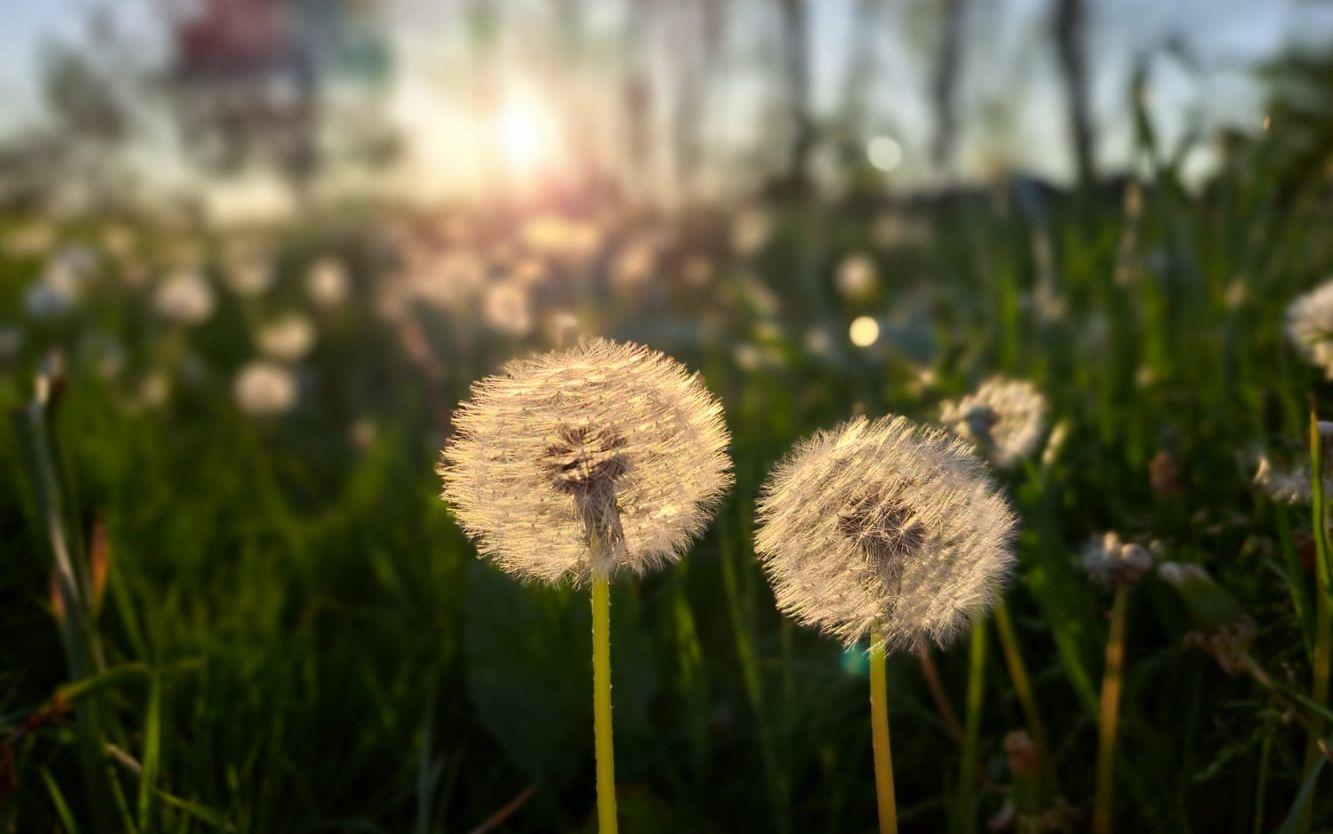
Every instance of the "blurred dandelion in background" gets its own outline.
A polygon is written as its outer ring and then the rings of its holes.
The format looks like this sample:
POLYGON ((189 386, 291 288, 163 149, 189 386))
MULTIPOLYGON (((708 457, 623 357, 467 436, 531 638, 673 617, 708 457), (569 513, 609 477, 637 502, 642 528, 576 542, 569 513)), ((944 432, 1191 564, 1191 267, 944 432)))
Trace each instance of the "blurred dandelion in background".
POLYGON ((296 406, 298 397, 297 384, 293 372, 284 365, 266 360, 256 360, 243 367, 235 377, 234 392, 237 403, 243 411, 254 416, 262 417, 284 414, 296 406))
POLYGON ((169 274, 158 286, 154 295, 154 309, 166 320, 181 325, 197 325, 206 321, 212 316, 215 305, 214 291, 206 277, 196 269, 182 269, 169 274))
POLYGON ((1035 453, 1042 440, 1046 425, 1046 399, 1031 382, 997 376, 984 381, 975 392, 957 401, 945 401, 941 407, 941 421, 959 435, 974 441, 997 467, 1007 468, 1035 453))
POLYGON ((1289 306, 1286 317, 1286 332, 1291 342, 1307 360, 1323 370, 1329 379, 1333 379, 1333 281, 1329 281, 1297 299, 1289 306))

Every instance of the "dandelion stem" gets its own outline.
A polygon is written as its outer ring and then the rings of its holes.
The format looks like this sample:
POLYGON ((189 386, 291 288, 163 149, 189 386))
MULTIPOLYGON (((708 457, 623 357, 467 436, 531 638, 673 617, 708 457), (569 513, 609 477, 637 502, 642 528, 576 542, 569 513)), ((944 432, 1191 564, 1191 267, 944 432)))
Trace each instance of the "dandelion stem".
POLYGON ((1039 768, 1049 787, 1058 792, 1058 784, 1043 722, 1039 711, 1013 626, 1005 604, 1001 602, 995 606, 994 614, 995 624, 1011 680, 1027 721, 1029 731, 1039 762, 1039 768))
POLYGON ((1127 605, 1129 586, 1122 585, 1116 590, 1111 614, 1100 702, 1099 739, 1093 817, 1093 834, 1111 834, 1113 817, 1114 771, 1121 690, 1127 605))
MULTIPOLYGON (((1330 597, 1333 593, 1333 582, 1330 578, 1330 570, 1326 521, 1327 508, 1323 482, 1324 456, 1323 441, 1312 401, 1309 421, 1312 489, 1313 530, 1316 560, 1315 569, 1315 626, 1311 697, 1318 706, 1326 705, 1329 697, 1331 668, 1333 662, 1333 625, 1330 621, 1330 597)), ((1311 720, 1305 753, 1303 772, 1309 772, 1321 755, 1319 743, 1325 732, 1325 723, 1321 715, 1315 714, 1311 720)), ((1312 805, 1307 801, 1301 809, 1297 831, 1310 831, 1312 805)))
POLYGON ((898 831, 888 716, 885 649, 882 641, 877 639, 872 642, 870 653, 870 694, 873 749, 879 828, 880 834, 894 834, 898 831))
POLYGON ((608 577, 604 570, 594 570, 592 580, 594 716, 598 814, 600 834, 617 834, 617 824, 613 745, 610 655, 610 606, 608 577))
POLYGON ((955 744, 961 746, 963 741, 963 729, 945 691, 937 669, 930 654, 930 650, 926 643, 919 642, 915 650, 928 690, 945 726, 946 731, 955 744))
POLYGON ((959 815, 960 830, 968 832, 975 830, 975 789, 978 770, 980 721, 984 698, 984 682, 986 659, 986 630, 984 620, 980 620, 972 625, 969 647, 969 674, 966 700, 965 731, 960 774, 959 815))

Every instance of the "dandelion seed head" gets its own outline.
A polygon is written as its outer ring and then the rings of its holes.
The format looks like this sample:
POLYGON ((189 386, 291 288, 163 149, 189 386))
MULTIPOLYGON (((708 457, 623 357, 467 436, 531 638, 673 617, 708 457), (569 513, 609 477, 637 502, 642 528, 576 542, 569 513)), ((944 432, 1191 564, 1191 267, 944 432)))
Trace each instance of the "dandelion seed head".
POLYGON ((1006 468, 1033 454, 1040 444, 1045 427, 1046 403, 1044 396, 1029 382, 996 376, 987 380, 974 392, 957 401, 946 401, 941 408, 941 422, 950 427, 955 433, 976 443, 997 467, 1006 468))
POLYGON ((1324 370, 1326 377, 1333 380, 1333 279, 1297 299, 1288 307, 1286 315, 1286 332, 1291 343, 1313 364, 1324 370))
POLYGON ((759 501, 755 547, 774 590, 779 608, 799 621, 818 628, 850 645, 871 632, 883 639, 890 650, 908 649, 924 638, 945 645, 970 625, 997 597, 1014 564, 1012 541, 1017 520, 966 443, 942 430, 916 426, 903 417, 888 416, 872 421, 859 417, 832 430, 820 432, 798 444, 770 475, 759 501))
POLYGON ((872 259, 867 255, 858 253, 848 256, 839 264, 836 275, 836 285, 839 293, 845 298, 851 300, 864 300, 874 295, 878 288, 879 281, 876 267, 872 259))
POLYGON ((235 378, 234 391, 237 402, 244 411, 254 416, 271 416, 288 412, 296 405, 298 392, 295 378, 291 370, 280 364, 266 360, 256 360, 242 368, 235 378))
POLYGON ((1109 588, 1129 586, 1135 584, 1153 565, 1151 553, 1140 544, 1123 541, 1116 532, 1107 532, 1088 542, 1079 554, 1079 565, 1098 583, 1109 588))
POLYGON ((326 257, 317 261, 310 267, 306 277, 306 289, 312 301, 319 307, 328 308, 336 307, 345 301, 350 291, 350 279, 343 263, 334 257, 326 257))
POLYGON ((214 311, 215 299, 212 287, 204 275, 194 269, 185 269, 173 273, 160 284, 154 296, 154 308, 164 318, 175 323, 185 325, 196 325, 208 320, 214 311))
POLYGON ((293 313, 277 319, 261 327, 256 336, 256 341, 261 351, 271 357, 288 362, 296 362, 307 357, 316 342, 316 329, 309 319, 302 315, 293 313))
POLYGON ((529 292, 525 286, 515 280, 505 280, 496 283, 487 290, 482 311, 486 323, 496 330, 517 337, 523 337, 531 332, 533 325, 532 305, 529 292))
POLYGON ((668 356, 641 346, 594 339, 574 347, 508 363, 499 374, 474 384, 470 398, 454 414, 455 435, 445 446, 439 471, 444 481, 444 496, 465 531, 476 540, 481 553, 512 574, 545 581, 584 580, 592 570, 591 535, 601 539, 612 569, 640 574, 679 558, 691 540, 700 533, 731 481, 728 441, 721 405, 696 376, 668 356))
MULTIPOLYGON (((1273 500, 1293 505, 1307 503, 1311 500, 1313 488, 1312 479, 1309 467, 1281 468, 1274 465, 1267 456, 1263 455, 1259 457, 1253 482, 1257 486, 1273 500)), ((1324 489, 1333 495, 1333 479, 1329 479, 1326 474, 1324 481, 1324 489)))

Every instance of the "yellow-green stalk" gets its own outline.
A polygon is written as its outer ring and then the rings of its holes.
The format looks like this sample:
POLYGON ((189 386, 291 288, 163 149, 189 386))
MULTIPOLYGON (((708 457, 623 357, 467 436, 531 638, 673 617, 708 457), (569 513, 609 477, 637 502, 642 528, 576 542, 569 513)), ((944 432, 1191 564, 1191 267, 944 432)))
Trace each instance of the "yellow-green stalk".
POLYGON ((894 834, 898 831, 888 716, 885 645, 877 639, 872 642, 870 653, 870 699, 875 780, 880 834, 894 834))
POLYGON ((959 815, 962 832, 975 831, 975 788, 978 769, 980 721, 984 698, 984 680, 987 648, 985 636, 986 631, 984 620, 978 620, 972 627, 969 646, 969 674, 966 701, 965 732, 960 773, 959 815))
MULTIPOLYGON (((1333 593, 1333 581, 1330 577, 1327 534, 1325 520, 1326 512, 1323 477, 1323 438, 1312 402, 1309 421, 1311 466, 1313 531, 1316 557, 1315 626, 1311 697, 1319 707, 1327 704, 1329 696, 1331 663, 1333 659, 1333 626, 1330 622, 1330 597, 1333 593)), ((1325 723, 1322 715, 1314 714, 1311 719, 1304 760, 1303 772, 1309 772, 1321 754, 1319 743, 1325 733, 1325 723)), ((1308 801, 1302 809, 1298 831, 1310 831, 1312 805, 1308 801)))
POLYGON ((1012 684, 1024 712, 1034 749, 1038 759, 1038 766, 1042 776, 1052 790, 1058 790, 1058 784, 1043 722, 1040 715, 1025 664, 1019 649, 1017 638, 1005 604, 1000 601, 994 611, 995 624, 1012 684))
POLYGON ((608 578, 604 571, 595 571, 592 580, 593 667, 594 701, 594 720, 598 817, 600 834, 617 834, 617 823, 613 744, 610 657, 610 607, 608 578))

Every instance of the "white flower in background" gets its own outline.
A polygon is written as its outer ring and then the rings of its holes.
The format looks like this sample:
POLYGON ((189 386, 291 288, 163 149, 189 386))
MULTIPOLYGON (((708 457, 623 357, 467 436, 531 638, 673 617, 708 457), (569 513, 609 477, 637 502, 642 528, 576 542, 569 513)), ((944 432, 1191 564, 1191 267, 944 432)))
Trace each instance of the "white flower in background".
POLYGON ((159 369, 145 375, 140 381, 132 404, 135 408, 158 410, 167 404, 171 394, 171 381, 167 374, 159 369))
POLYGON ((630 292, 641 287, 653 277, 658 256, 656 243, 649 240, 638 240, 630 243, 616 254, 610 269, 610 277, 612 286, 621 292, 630 292))
POLYGON ((101 244, 104 251, 116 259, 122 259, 127 257, 134 251, 135 239, 133 232, 124 226, 118 225, 111 225, 102 230, 101 237, 101 244))
POLYGON ((521 337, 531 332, 533 324, 533 317, 529 295, 525 287, 513 281, 502 281, 491 286, 485 296, 483 307, 483 317, 488 325, 494 329, 512 336, 521 337))
POLYGON ((769 215, 763 209, 752 207, 743 210, 738 214, 732 226, 731 235, 732 248, 738 255, 745 256, 753 255, 765 246, 772 234, 773 224, 769 215))
POLYGON ((296 405, 298 392, 295 376, 289 368, 278 363, 266 360, 256 360, 242 368, 235 378, 234 391, 237 402, 244 411, 255 416, 270 416, 288 412, 296 405))
POLYGON ((214 311, 215 299, 212 287, 206 278, 197 270, 187 269, 174 272, 158 286, 154 298, 154 309, 164 318, 180 325, 197 325, 209 319, 214 311))
POLYGON ((1148 549, 1136 543, 1123 541, 1116 532, 1106 532, 1102 536, 1094 538, 1085 545, 1079 556, 1080 565, 1092 578, 1105 587, 1112 588, 1134 585, 1153 565, 1152 556, 1148 549))
POLYGON ((683 278, 687 286, 694 288, 701 288, 712 282, 716 271, 713 262, 704 255, 692 254, 686 259, 682 271, 683 278))
POLYGON ((547 317, 546 324, 547 335, 554 346, 562 346, 573 343, 582 330, 582 325, 577 315, 567 310, 556 310, 547 317))
POLYGON ((350 279, 344 264, 336 258, 326 257, 317 261, 310 267, 306 277, 306 288, 311 299, 318 307, 329 308, 336 307, 345 301, 350 291, 350 279))
POLYGON ((996 600, 1016 561, 1012 550, 1017 519, 967 444, 940 429, 919 427, 902 417, 887 416, 873 421, 860 417, 799 442, 770 475, 759 498, 755 546, 781 611, 850 645, 872 632, 892 651, 912 647, 925 638, 944 645, 964 630, 996 600))
POLYGON ((223 268, 223 281, 232 292, 241 297, 256 297, 268 291, 274 282, 275 268, 272 259, 259 251, 242 249, 230 253, 223 268))
POLYGON ((49 320, 61 317, 68 313, 76 303, 78 294, 78 287, 66 272, 60 271, 54 274, 48 273, 30 285, 24 293, 24 306, 29 315, 40 320, 49 320))
POLYGON ((987 380, 973 393, 956 402, 947 400, 941 408, 941 421, 959 435, 975 442, 997 467, 1006 468, 1033 454, 1040 444, 1045 427, 1046 400, 1030 382, 997 376, 987 380))
POLYGON ((48 223, 43 221, 38 221, 13 229, 5 238, 5 249, 11 255, 17 257, 33 257, 45 254, 53 246, 56 236, 54 228, 48 223))
POLYGON ((410 297, 420 300, 425 305, 444 311, 456 311, 467 301, 474 298, 487 283, 488 267, 484 257, 473 249, 460 249, 437 254, 419 256, 409 265, 406 280, 410 297))
POLYGON ((864 254, 854 254, 846 257, 838 266, 835 279, 838 292, 847 300, 863 301, 873 296, 877 290, 879 285, 877 270, 872 259, 864 254))
POLYGON ((296 362, 305 358, 310 352, 316 342, 316 330, 312 322, 303 315, 291 313, 262 326, 256 336, 256 341, 261 351, 270 357, 288 362, 296 362))
MULTIPOLYGON (((1266 455, 1260 456, 1253 482, 1272 499, 1290 504, 1300 504, 1307 503, 1312 499, 1313 485, 1309 467, 1303 467, 1280 469, 1274 466, 1266 455)), ((1324 483, 1325 494, 1333 497, 1333 480, 1325 476, 1324 483)))
POLYGON ((1326 376, 1333 380, 1333 279, 1298 298, 1289 306, 1286 316, 1286 329, 1289 340, 1310 362, 1324 370, 1326 376))

